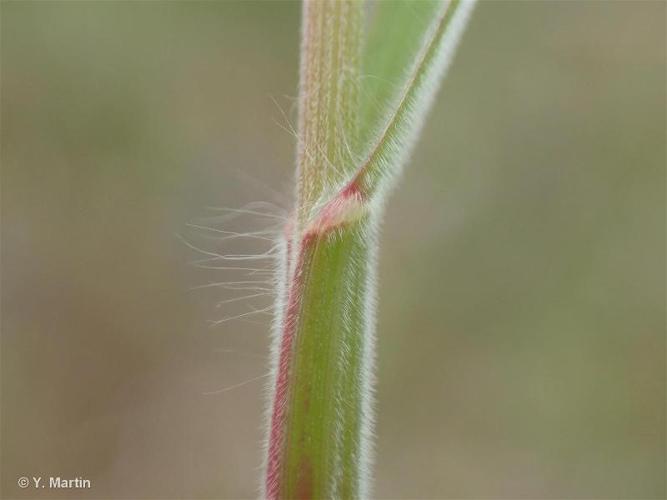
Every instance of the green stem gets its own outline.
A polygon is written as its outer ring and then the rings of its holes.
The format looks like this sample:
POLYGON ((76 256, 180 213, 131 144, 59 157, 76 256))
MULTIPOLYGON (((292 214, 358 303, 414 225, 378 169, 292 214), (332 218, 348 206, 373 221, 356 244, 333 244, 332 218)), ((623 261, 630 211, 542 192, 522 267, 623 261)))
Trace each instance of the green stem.
POLYGON ((370 405, 362 401, 370 384, 364 381, 371 369, 363 364, 372 337, 371 300, 368 279, 373 261, 369 255, 372 242, 369 219, 354 196, 339 198, 326 205, 322 202, 331 196, 330 187, 339 185, 354 172, 353 154, 357 133, 358 83, 363 5, 360 1, 319 0, 304 2, 299 126, 297 190, 297 209, 285 246, 289 249, 281 266, 287 278, 286 295, 281 302, 275 355, 278 359, 271 417, 265 496, 271 498, 357 498, 364 495, 362 475, 368 461, 363 430, 370 405))
POLYGON ((304 2, 300 85, 297 161, 297 209, 286 230, 278 275, 278 295, 274 342, 274 370, 264 496, 270 500, 300 498, 368 498, 374 330, 375 257, 385 181, 395 177, 411 149, 471 8, 471 2, 455 0, 433 3, 434 18, 415 55, 397 97, 388 104, 373 142, 366 146, 365 161, 358 164, 359 137, 371 137, 368 127, 373 114, 366 108, 363 126, 360 131, 357 113, 363 4, 357 0, 313 0, 304 2))
POLYGON ((300 226, 313 215, 313 210, 326 192, 326 187, 340 181, 354 171, 352 152, 356 146, 353 141, 357 134, 358 84, 361 47, 361 25, 364 4, 359 0, 312 0, 303 2, 303 16, 297 159, 297 203, 300 226))

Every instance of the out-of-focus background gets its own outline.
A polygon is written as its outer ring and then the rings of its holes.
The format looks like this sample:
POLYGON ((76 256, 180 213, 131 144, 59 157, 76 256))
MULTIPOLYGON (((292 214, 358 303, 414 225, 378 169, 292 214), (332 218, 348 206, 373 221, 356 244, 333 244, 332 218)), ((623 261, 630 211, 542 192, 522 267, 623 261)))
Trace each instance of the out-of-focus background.
MULTIPOLYGON (((257 492, 269 319, 263 285, 237 283, 265 280, 265 272, 206 270, 208 253, 260 254, 270 247, 262 231, 277 228, 290 204, 293 161, 300 8, 297 2, 51 2, 2 3, 2 498, 210 499, 253 498, 257 492), (90 478, 90 491, 19 490, 18 476, 52 476, 90 478), (240 231, 260 231, 257 238, 221 238, 240 231), (242 213, 223 210, 260 201, 242 213)), ((656 499, 665 497, 665 2, 493 2, 480 3, 415 154, 388 208, 382 239, 378 336, 377 453, 375 494, 379 498, 591 498, 656 499)), ((239 261, 247 267, 264 269, 268 261, 239 261)))

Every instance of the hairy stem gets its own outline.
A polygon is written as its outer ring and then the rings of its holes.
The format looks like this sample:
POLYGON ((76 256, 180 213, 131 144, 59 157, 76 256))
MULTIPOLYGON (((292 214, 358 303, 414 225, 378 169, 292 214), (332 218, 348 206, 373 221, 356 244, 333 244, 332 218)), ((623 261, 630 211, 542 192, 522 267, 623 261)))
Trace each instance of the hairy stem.
POLYGON ((351 172, 354 166, 352 158, 357 125, 359 63, 361 50, 361 23, 364 4, 358 0, 314 0, 303 2, 303 18, 298 130, 297 159, 297 195, 298 219, 301 226, 312 215, 312 211, 327 187, 351 172))
POLYGON ((357 128, 358 83, 363 5, 359 0, 319 0, 304 2, 299 107, 299 139, 297 147, 297 208, 285 245, 287 249, 281 272, 288 282, 279 306, 283 309, 277 323, 276 376, 271 418, 265 492, 267 498, 356 498, 361 495, 362 447, 362 359, 368 336, 364 315, 369 311, 367 281, 370 266, 368 216, 363 213, 361 202, 354 193, 323 206, 322 202, 330 193, 331 186, 338 185, 354 171, 354 153, 357 128))
MULTIPOLYGON (((413 54, 404 53, 402 57, 409 64, 408 71, 391 73, 401 79, 398 91, 378 113, 369 106, 358 106, 363 4, 358 0, 312 0, 304 1, 300 84, 297 159, 297 205, 281 243, 274 336, 273 373, 264 496, 270 499, 316 498, 368 498, 369 490, 370 448, 374 338, 375 267, 378 229, 383 206, 384 186, 397 175, 414 143, 470 9, 469 0, 430 1, 427 6, 434 13, 413 54)), ((383 4, 382 8, 399 5, 407 11, 413 7, 405 0, 383 4)))

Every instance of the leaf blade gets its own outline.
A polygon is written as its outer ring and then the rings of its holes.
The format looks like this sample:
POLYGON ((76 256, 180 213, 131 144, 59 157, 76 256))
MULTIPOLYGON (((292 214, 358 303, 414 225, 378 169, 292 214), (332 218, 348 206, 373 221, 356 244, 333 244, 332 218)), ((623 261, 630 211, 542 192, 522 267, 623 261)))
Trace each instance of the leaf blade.
POLYGON ((350 184, 370 199, 377 199, 379 194, 386 190, 397 177, 415 144, 417 136, 422 127, 431 103, 434 99, 440 83, 447 69, 474 6, 475 0, 450 0, 439 5, 438 14, 424 38, 418 57, 409 73, 402 89, 395 97, 386 115, 383 126, 376 134, 374 143, 365 155, 365 159, 360 166, 350 184))
POLYGON ((369 6, 369 23, 368 34, 362 54, 362 72, 360 80, 360 97, 359 116, 360 142, 364 143, 373 139, 372 135, 381 125, 392 99, 404 84, 411 62, 418 53, 421 46, 421 42, 441 4, 441 0, 373 0, 369 6))

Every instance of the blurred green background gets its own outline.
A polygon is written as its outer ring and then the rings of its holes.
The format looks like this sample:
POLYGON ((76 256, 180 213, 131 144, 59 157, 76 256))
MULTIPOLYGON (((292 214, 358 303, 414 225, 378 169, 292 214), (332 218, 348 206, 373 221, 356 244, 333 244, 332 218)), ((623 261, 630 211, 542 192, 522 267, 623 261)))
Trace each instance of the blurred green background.
MULTIPOLYGON (((52 2, 2 2, 2 498, 253 498, 257 492, 265 379, 269 316, 259 314, 209 327, 208 322, 269 305, 266 297, 215 306, 245 292, 214 287, 189 290, 199 285, 240 278, 231 272, 196 269, 186 263, 201 257, 181 240, 215 253, 257 253, 267 249, 265 240, 214 240, 211 232, 185 226, 193 221, 225 230, 253 230, 279 224, 280 208, 270 208, 277 218, 247 216, 225 222, 200 218, 218 214, 206 207, 239 207, 258 199, 289 209, 295 143, 287 129, 295 124, 300 8, 297 2, 52 2), (84 476, 94 483, 90 491, 19 490, 15 481, 22 476, 84 476)), ((489 2, 479 4, 416 152, 386 215, 381 248, 378 356, 376 497, 380 498, 599 499, 665 498, 665 2, 489 2)))

